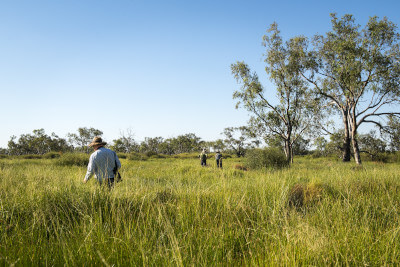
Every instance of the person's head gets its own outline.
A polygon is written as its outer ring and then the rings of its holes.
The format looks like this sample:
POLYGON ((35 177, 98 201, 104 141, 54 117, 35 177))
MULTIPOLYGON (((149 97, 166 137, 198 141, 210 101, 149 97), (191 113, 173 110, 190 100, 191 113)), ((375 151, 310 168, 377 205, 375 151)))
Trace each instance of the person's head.
POLYGON ((92 147, 93 147, 94 150, 96 150, 100 148, 101 147, 102 147, 108 143, 104 142, 103 142, 102 138, 98 136, 97 136, 93 138, 92 142, 87 146, 92 147))

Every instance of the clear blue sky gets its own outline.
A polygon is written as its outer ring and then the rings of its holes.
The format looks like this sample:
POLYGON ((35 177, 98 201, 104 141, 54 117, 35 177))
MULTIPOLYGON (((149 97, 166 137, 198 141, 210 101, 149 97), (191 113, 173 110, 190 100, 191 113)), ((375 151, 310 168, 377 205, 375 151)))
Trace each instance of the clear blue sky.
POLYGON ((385 16, 400 26, 400 1, 349 0, 345 1, 242 1, 192 1, 74 0, 0 0, 0 114, 0 147, 6 147, 11 135, 30 133, 35 129, 44 128, 47 134, 54 132, 63 138, 68 133, 76 132, 79 127, 93 127, 103 131, 105 140, 109 142, 119 137, 121 131, 132 130, 139 141, 147 137, 161 136, 165 138, 193 132, 204 140, 216 140, 225 127, 245 125, 249 115, 244 110, 236 110, 232 94, 239 87, 230 72, 230 65, 238 60, 247 62, 274 96, 274 89, 269 83, 264 71, 262 37, 270 24, 276 20, 284 38, 300 35, 311 36, 317 33, 325 33, 331 29, 329 13, 336 12, 340 16, 349 13, 354 15, 359 24, 364 25, 370 16, 385 16))

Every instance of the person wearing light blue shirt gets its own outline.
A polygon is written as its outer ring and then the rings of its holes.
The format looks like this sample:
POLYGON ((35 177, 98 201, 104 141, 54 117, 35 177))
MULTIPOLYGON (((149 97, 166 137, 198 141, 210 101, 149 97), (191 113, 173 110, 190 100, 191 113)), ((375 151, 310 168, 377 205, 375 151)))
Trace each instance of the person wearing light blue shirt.
POLYGON ((117 170, 121 168, 121 164, 119 159, 115 152, 109 149, 104 147, 107 143, 102 141, 101 137, 95 136, 89 146, 95 150, 90 157, 86 175, 83 181, 85 183, 94 175, 100 184, 102 184, 104 179, 110 188, 114 185, 114 176, 117 170))

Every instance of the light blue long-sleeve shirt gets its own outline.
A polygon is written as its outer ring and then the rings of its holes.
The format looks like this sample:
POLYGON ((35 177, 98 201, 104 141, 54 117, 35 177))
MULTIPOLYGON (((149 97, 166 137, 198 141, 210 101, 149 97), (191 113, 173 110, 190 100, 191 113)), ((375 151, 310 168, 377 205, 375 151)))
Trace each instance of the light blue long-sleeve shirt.
POLYGON ((117 169, 121 168, 121 164, 119 159, 115 152, 109 149, 101 147, 92 153, 90 157, 86 175, 84 179, 85 182, 89 180, 94 173, 97 180, 101 183, 103 179, 110 178, 114 178, 114 172, 115 164, 117 164, 117 169))

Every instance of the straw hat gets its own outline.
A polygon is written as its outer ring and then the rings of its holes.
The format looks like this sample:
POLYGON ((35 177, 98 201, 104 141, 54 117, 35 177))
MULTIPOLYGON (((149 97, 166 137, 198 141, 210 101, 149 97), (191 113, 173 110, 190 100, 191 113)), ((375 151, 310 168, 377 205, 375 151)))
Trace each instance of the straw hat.
POLYGON ((98 145, 103 146, 107 144, 106 142, 103 142, 102 138, 98 136, 97 136, 95 137, 94 137, 92 142, 88 145, 89 147, 98 146, 98 145))

